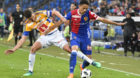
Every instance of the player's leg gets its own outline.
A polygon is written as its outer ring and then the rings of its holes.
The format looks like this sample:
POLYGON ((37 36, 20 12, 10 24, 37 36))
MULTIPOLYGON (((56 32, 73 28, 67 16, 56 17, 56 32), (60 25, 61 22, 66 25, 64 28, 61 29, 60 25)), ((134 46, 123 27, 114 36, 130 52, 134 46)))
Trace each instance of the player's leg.
MULTIPOLYGON (((92 64, 93 60, 89 58, 84 54, 80 51, 77 51, 77 57, 81 58, 81 59, 85 60, 90 64, 92 64)), ((65 44, 63 48, 63 49, 69 53, 71 53, 71 49, 69 45, 67 44, 65 44)))
POLYGON ((29 32, 29 46, 32 46, 32 43, 34 42, 32 42, 33 30, 29 32))
POLYGON ((14 36, 15 36, 15 46, 17 44, 18 36, 16 32, 14 36))
POLYGON ((20 41, 22 34, 23 30, 23 26, 20 25, 19 29, 18 32, 19 30, 18 34, 18 38, 20 41))
POLYGON ((70 65, 69 70, 70 74, 69 74, 68 78, 73 78, 74 74, 74 70, 76 65, 77 59, 78 46, 77 45, 73 45, 72 48, 72 50, 70 58, 70 65))
POLYGON ((26 73, 22 76, 31 76, 32 75, 34 66, 36 53, 37 50, 41 49, 42 46, 40 42, 36 41, 31 48, 29 56, 29 70, 28 68, 29 72, 26 73))
POLYGON ((3 40, 4 30, 4 26, 0 26, 1 36, 0 40, 3 40))
POLYGON ((22 32, 19 32, 18 35, 18 40, 20 40, 22 35, 22 32))
POLYGON ((129 38, 125 35, 124 36, 124 56, 127 56, 128 44, 128 42, 129 38))
MULTIPOLYGON (((89 58, 91 59, 92 57, 92 51, 91 42, 89 38, 85 39, 83 39, 80 46, 81 51, 89 58)), ((92 63, 90 63, 86 60, 85 59, 82 65, 80 65, 81 70, 90 65, 90 64, 96 67, 101 67, 101 64, 92 60, 92 63)))
POLYGON ((18 32, 19 32, 17 27, 15 25, 14 27, 14 32, 15 42, 15 46, 17 44, 18 36, 18 32))
MULTIPOLYGON (((87 46, 87 48, 85 50, 84 47, 80 50, 85 54, 86 54, 87 57, 91 59, 93 57, 91 56, 92 52, 90 46, 87 46)), ((90 65, 91 64, 87 61, 85 60, 84 59, 83 64, 80 65, 81 70, 82 70, 86 67, 90 65)), ((93 61, 92 60, 92 62, 93 62, 93 61)))
POLYGON ((47 43, 46 43, 48 39, 47 40, 46 36, 40 36, 42 37, 38 37, 40 38, 35 42, 31 48, 29 56, 29 72, 25 73, 24 76, 31 76, 33 72, 34 62, 35 64, 35 59, 36 51, 44 47, 45 46, 47 46, 47 43))

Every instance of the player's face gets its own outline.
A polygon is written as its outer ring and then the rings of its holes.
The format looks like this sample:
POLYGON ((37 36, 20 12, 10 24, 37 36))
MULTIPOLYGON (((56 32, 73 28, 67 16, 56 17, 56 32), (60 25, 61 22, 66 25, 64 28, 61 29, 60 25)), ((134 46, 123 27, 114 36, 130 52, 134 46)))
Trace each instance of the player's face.
POLYGON ((128 15, 127 13, 126 18, 130 18, 131 17, 129 13, 128 15))
POLYGON ((3 9, 1 7, 0 12, 3 13, 3 9))
POLYGON ((71 4, 71 8, 70 6, 71 11, 77 8, 76 7, 74 4, 71 4))
POLYGON ((17 4, 16 7, 17 10, 21 9, 20 8, 19 4, 17 4))
POLYGON ((82 4, 84 5, 79 5, 79 11, 81 14, 85 14, 85 13, 88 9, 89 6, 86 4, 82 4))

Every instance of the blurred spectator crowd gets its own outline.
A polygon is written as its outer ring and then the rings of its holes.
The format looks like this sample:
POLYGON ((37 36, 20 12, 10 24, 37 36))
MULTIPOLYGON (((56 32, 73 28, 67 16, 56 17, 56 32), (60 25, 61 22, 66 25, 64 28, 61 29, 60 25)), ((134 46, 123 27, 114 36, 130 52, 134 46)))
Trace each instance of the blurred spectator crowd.
POLYGON ((132 16, 140 16, 140 0, 90 0, 91 5, 89 6, 91 6, 91 10, 92 10, 98 14, 98 15, 103 16, 103 17, 107 15, 114 16, 125 16, 127 12, 128 13, 131 13, 132 16))

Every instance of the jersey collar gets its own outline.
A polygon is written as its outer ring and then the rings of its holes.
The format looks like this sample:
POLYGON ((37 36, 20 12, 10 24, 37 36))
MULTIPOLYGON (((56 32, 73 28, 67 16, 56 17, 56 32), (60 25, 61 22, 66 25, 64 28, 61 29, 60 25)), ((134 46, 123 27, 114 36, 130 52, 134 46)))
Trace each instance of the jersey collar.
POLYGON ((82 16, 81 15, 79 11, 79 8, 77 11, 78 15, 82 16))

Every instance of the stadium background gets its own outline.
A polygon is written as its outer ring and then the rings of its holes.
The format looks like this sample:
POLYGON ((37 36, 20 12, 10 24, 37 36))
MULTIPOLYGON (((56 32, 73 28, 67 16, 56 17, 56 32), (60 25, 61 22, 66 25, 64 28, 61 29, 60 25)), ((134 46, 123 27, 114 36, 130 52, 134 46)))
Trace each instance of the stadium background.
MULTIPOLYGON (((93 76, 92 78, 139 78, 140 74, 140 66, 139 68, 140 62, 140 58, 138 57, 139 53, 140 52, 136 52, 136 56, 134 57, 131 56, 131 53, 128 53, 129 57, 124 57, 123 55, 123 51, 116 51, 116 49, 113 49, 112 45, 108 45, 105 47, 109 49, 101 49, 101 50, 100 54, 96 53, 99 48, 97 49, 93 48, 93 55, 94 59, 99 61, 103 63, 103 68, 101 69, 94 69, 91 67, 88 68, 92 70, 93 76), (115 76, 118 75, 118 77, 115 76)), ((59 78, 63 78, 65 76, 67 77, 68 73, 68 60, 67 62, 61 59, 69 60, 68 59, 69 54, 65 52, 54 46, 44 50, 39 51, 37 58, 39 62, 36 63, 35 72, 34 76, 31 78, 46 78, 46 75, 50 78, 54 78, 54 76, 59 78), (45 73, 52 72, 57 73, 59 73, 55 75, 49 73, 49 75, 48 74, 42 75, 45 70, 45 73), (56 62, 56 63, 49 61, 47 62, 50 62, 50 66, 48 63, 44 63, 48 60, 52 59, 56 62), (57 62, 57 64, 60 69, 55 72, 56 66, 54 65, 56 64, 57 62), (62 73, 66 73, 63 77, 62 73), (60 64, 61 62, 63 65, 62 67, 60 64), (48 65, 48 67, 44 66, 48 65), (47 68, 49 67, 50 69, 47 68)), ((1 55, 0 56, 0 68, 1 66, 0 73, 0 78, 19 78, 24 73, 28 66, 27 62, 28 52, 30 48, 26 45, 30 42, 28 40, 23 47, 14 54, 10 56, 5 56, 3 52, 7 49, 12 48, 14 45, 14 39, 9 42, 7 42, 7 38, 8 34, 5 34, 4 39, 5 40, 0 41, 0 51, 1 55), (21 66, 20 68, 20 64, 22 64, 21 66), (24 61, 23 63, 21 62, 24 61)), ((1 0, 0 3, 0 7, 3 7, 4 11, 5 12, 7 16, 11 13, 16 10, 16 3, 19 3, 21 6, 21 10, 24 10, 30 7, 31 7, 35 10, 34 11, 50 9, 49 10, 56 8, 55 9, 59 11, 64 15, 68 12, 70 11, 70 4, 74 2, 78 4, 79 0, 1 0)), ((139 17, 140 13, 139 14, 140 7, 137 6, 140 4, 139 0, 127 0, 124 2, 125 0, 108 0, 104 2, 104 0, 94 0, 90 0, 90 9, 97 13, 98 14, 103 17, 105 17, 105 15, 110 16, 124 17, 125 15, 125 6, 130 7, 136 7, 131 10, 130 8, 130 13, 131 11, 134 16, 132 17, 139 17), (109 5, 113 7, 108 8, 98 11, 99 7, 100 7, 99 3, 105 6, 109 5), (124 6, 123 9, 117 10, 122 6, 124 6), (128 1, 128 5, 123 5, 128 1), (102 14, 104 10, 105 12, 106 10, 105 14, 102 14), (117 4, 119 6, 114 6, 117 4)), ((92 30, 92 40, 102 40, 105 38, 104 34, 105 30, 103 29, 108 25, 104 24, 100 25, 104 25, 104 27, 97 28, 100 24, 98 25, 94 27, 93 26, 93 22, 90 23, 92 30)), ((116 26, 114 27, 115 33, 115 39, 113 42, 119 43, 123 42, 123 34, 122 27, 120 26, 116 26)), ((80 72, 78 67, 77 65, 76 72, 77 78, 79 78, 80 74, 80 72)), ((139 32, 139 27, 140 25, 138 20, 136 20, 137 25, 137 29, 139 32)), ((64 31, 64 25, 62 25, 60 29, 60 30, 64 31)))

